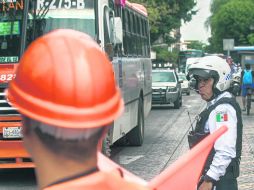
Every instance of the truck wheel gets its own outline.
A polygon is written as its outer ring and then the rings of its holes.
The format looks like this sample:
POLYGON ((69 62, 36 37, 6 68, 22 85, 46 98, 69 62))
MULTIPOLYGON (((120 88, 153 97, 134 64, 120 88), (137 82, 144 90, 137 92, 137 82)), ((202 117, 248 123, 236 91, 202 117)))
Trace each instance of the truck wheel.
POLYGON ((141 146, 143 144, 144 136, 144 110, 142 98, 139 98, 138 116, 138 122, 137 126, 130 131, 127 136, 128 141, 130 146, 141 146))
POLYGON ((175 109, 179 109, 180 107, 180 97, 178 97, 178 98, 174 103, 174 107, 175 109))
POLYGON ((107 134, 102 143, 102 152, 105 156, 110 157, 111 155, 111 151, 110 144, 109 135, 107 134))
POLYGON ((182 98, 182 94, 181 93, 180 100, 180 108, 182 106, 182 102, 183 102, 182 98))

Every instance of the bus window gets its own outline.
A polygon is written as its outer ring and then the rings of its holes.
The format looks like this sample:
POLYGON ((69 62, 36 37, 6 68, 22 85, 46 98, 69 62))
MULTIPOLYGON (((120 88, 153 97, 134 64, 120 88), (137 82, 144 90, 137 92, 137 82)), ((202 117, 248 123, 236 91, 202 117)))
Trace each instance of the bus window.
POLYGON ((82 1, 78 1, 75 3, 60 3, 63 1, 58 0, 54 1, 44 0, 37 1, 30 0, 29 11, 28 15, 29 15, 28 27, 28 32, 27 36, 28 44, 33 40, 38 37, 52 30, 60 28, 67 28, 76 30, 87 33, 95 39, 96 39, 95 24, 95 13, 94 0, 86 0, 86 2, 82 1))

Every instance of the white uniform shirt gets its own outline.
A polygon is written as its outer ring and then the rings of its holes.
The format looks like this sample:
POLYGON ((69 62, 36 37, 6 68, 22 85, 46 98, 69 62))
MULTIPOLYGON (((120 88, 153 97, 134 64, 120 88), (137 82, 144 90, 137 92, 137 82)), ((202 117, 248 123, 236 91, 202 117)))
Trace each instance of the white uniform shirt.
MULTIPOLYGON (((225 175, 226 169, 230 163, 232 159, 236 157, 236 150, 237 128, 237 120, 236 111, 230 104, 226 103, 227 104, 220 104, 211 112, 207 122, 205 126, 205 132, 209 132, 212 133, 219 128, 224 125, 228 126, 228 130, 220 137, 216 141, 214 145, 215 153, 212 163, 207 173, 206 174, 216 180, 219 180, 219 177, 225 175)), ((231 93, 225 92, 220 94, 217 98, 207 103, 207 107, 213 104, 223 97, 232 97, 231 93)))

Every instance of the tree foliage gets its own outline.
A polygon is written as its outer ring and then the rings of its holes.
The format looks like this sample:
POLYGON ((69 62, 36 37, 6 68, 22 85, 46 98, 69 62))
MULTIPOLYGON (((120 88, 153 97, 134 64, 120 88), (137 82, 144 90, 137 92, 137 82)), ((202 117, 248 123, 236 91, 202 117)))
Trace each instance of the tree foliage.
POLYGON ((210 12, 213 14, 216 14, 220 9, 220 7, 227 3, 231 1, 232 0, 213 0, 210 8, 210 12))
POLYGON ((154 47, 153 49, 156 53, 156 60, 162 62, 166 62, 175 63, 177 62, 178 52, 180 52, 176 49, 172 49, 174 50, 171 52, 169 52, 167 47, 154 47))
POLYGON ((209 28, 211 24, 211 20, 214 14, 215 15, 217 13, 221 6, 229 2, 231 0, 212 0, 211 3, 212 1, 210 8, 211 16, 207 18, 206 22, 205 23, 206 27, 209 28))
POLYGON ((200 41, 192 41, 192 43, 191 41, 189 45, 188 43, 188 49, 196 49, 205 51, 206 45, 206 44, 200 41))
POLYGON ((175 0, 131 0, 131 2, 139 3, 144 5, 147 8, 148 12, 151 31, 150 30, 151 40, 152 43, 159 39, 160 38, 162 38, 164 42, 168 43, 172 43, 176 39, 172 39, 169 35, 169 32, 173 30, 173 29, 177 29, 180 28, 181 24, 181 20, 184 20, 184 22, 190 21, 193 14, 197 12, 192 10, 196 4, 196 0, 187 0, 183 1, 175 0))
POLYGON ((251 44, 249 45, 254 45, 254 33, 252 33, 247 36, 248 42, 251 44))
POLYGON ((210 18, 210 24, 212 37, 209 40, 212 50, 218 52, 223 52, 223 39, 234 39, 236 46, 245 45, 249 45, 254 43, 254 35, 252 30, 250 26, 253 25, 254 17, 254 0, 213 0, 212 7, 211 6, 212 15, 210 18))

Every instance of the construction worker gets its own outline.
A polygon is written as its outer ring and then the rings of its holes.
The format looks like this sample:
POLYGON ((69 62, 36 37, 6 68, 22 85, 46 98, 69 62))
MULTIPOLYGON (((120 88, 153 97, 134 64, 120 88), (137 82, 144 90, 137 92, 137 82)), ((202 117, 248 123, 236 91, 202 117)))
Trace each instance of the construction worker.
POLYGON ((124 106, 120 91, 115 82, 112 65, 100 48, 88 35, 77 31, 66 29, 59 29, 51 32, 35 40, 28 48, 20 61, 16 77, 10 84, 7 93, 7 98, 13 105, 17 107, 22 117, 24 146, 30 154, 36 166, 36 173, 39 189, 54 190, 94 190, 98 189, 103 190, 137 190, 144 190, 148 188, 126 181, 120 177, 119 173, 107 173, 99 170, 97 166, 97 153, 99 145, 108 129, 109 124, 119 117, 123 110, 124 106))

